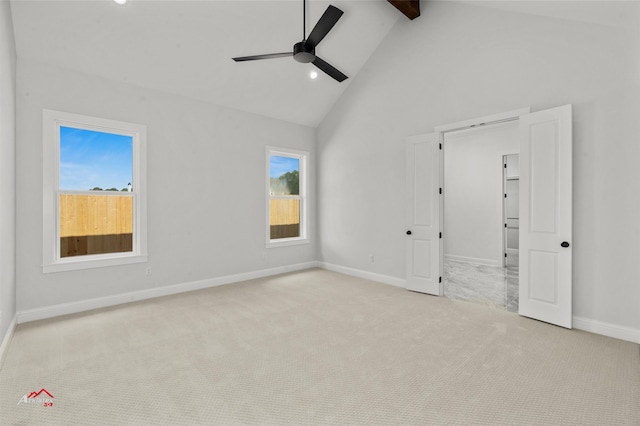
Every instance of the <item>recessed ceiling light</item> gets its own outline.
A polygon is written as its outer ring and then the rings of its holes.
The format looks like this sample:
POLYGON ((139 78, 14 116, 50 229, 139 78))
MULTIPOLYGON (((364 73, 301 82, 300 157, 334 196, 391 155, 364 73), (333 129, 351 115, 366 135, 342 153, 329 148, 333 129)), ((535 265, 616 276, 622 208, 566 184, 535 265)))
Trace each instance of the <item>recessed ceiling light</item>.
POLYGON ((312 70, 309 75, 311 79, 316 79, 318 77, 318 73, 314 70, 312 70))
POLYGON ((128 1, 126 0, 114 0, 117 4, 122 5, 126 3, 128 1))

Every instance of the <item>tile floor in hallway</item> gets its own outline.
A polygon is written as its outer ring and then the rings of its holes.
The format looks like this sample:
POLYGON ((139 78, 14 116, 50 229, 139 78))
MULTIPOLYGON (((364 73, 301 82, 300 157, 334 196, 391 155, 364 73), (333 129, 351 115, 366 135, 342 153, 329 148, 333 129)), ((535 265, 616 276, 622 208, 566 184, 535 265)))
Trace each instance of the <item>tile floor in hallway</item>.
POLYGON ((455 260, 445 259, 444 266, 444 295, 452 299, 463 300, 483 304, 512 312, 518 312, 518 260, 517 255, 510 255, 506 267, 501 267, 478 264, 455 260))

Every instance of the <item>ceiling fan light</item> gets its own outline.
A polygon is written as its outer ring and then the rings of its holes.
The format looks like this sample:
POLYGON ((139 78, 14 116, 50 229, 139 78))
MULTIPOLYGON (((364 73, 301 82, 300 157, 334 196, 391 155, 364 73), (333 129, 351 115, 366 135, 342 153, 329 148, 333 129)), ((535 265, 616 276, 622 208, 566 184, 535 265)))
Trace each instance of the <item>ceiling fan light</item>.
POLYGON ((313 70, 311 70, 309 75, 311 79, 315 79, 319 76, 318 75, 317 71, 313 70))
POLYGON ((128 1, 126 0, 114 0, 114 2, 120 5, 122 5, 126 3, 128 1))

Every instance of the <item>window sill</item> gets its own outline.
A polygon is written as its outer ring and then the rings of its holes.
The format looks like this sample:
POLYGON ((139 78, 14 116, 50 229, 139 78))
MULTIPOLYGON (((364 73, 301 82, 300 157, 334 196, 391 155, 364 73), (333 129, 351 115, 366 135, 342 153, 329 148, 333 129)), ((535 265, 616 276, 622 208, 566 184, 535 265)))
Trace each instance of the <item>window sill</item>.
POLYGON ((289 246, 300 245, 309 243, 309 238, 284 238, 277 240, 271 240, 266 243, 266 248, 272 248, 289 246))
POLYGON ((83 259, 79 259, 73 258, 60 260, 54 263, 48 264, 42 266, 42 272, 46 274, 50 273, 88 269, 103 267, 123 265, 139 263, 143 263, 148 261, 148 256, 144 255, 132 255, 128 254, 123 256, 110 256, 107 258, 100 256, 83 256, 83 259))

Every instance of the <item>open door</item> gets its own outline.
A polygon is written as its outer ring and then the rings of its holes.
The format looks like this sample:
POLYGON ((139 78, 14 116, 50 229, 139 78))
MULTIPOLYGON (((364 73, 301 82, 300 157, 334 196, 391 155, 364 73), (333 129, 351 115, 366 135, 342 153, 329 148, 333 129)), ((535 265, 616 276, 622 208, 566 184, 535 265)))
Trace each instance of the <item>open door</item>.
POLYGON ((436 295, 443 295, 441 280, 440 263, 441 244, 440 231, 441 202, 440 187, 440 175, 441 163, 438 133, 408 137, 406 145, 406 197, 407 203, 406 210, 407 214, 406 243, 406 289, 436 295))
POLYGON ((520 235, 519 314, 525 316, 568 328, 572 327, 572 112, 571 104, 560 107, 523 115, 519 119, 520 152, 520 235))

